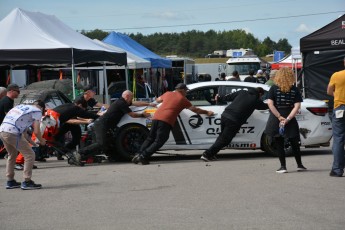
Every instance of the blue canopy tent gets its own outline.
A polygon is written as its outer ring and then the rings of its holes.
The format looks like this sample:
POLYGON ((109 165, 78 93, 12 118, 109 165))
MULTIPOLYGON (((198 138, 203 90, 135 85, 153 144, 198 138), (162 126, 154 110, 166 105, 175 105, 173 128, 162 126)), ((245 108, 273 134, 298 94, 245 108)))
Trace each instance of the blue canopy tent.
POLYGON ((103 42, 119 47, 138 56, 151 62, 151 67, 154 68, 171 68, 172 66, 172 61, 169 59, 160 57, 160 56, 154 53, 128 36, 127 35, 115 32, 111 32, 107 37, 103 39, 103 42))
MULTIPOLYGON (((156 81, 162 81, 158 76, 160 76, 160 72, 158 71, 158 67, 163 69, 168 68, 172 68, 172 59, 163 58, 156 54, 151 51, 128 36, 117 32, 111 32, 107 37, 103 39, 103 42, 120 48, 148 61, 151 63, 151 68, 157 68, 155 82, 157 82, 156 87, 152 87, 155 92, 158 93, 158 88, 160 84, 156 81)), ((128 73, 126 70, 126 85, 128 90, 128 73)), ((134 84, 135 78, 133 78, 133 86, 134 84)), ((156 84, 153 81, 152 84, 156 84)))

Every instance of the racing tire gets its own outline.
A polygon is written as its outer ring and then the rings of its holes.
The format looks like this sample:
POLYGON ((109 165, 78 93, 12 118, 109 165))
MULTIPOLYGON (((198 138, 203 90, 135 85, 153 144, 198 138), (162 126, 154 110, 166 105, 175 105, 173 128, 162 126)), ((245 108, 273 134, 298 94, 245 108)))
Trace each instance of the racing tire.
MULTIPOLYGON (((262 136, 261 141, 262 150, 266 152, 266 153, 275 157, 278 157, 272 144, 271 138, 264 133, 262 136)), ((293 155, 293 152, 291 146, 286 138, 285 143, 285 148, 284 146, 285 152, 285 156, 289 156, 293 155)))
POLYGON ((123 160, 130 161, 139 150, 141 146, 146 139, 149 133, 149 130, 145 127, 139 124, 130 124, 120 129, 117 136, 115 144, 117 155, 119 157, 123 160))

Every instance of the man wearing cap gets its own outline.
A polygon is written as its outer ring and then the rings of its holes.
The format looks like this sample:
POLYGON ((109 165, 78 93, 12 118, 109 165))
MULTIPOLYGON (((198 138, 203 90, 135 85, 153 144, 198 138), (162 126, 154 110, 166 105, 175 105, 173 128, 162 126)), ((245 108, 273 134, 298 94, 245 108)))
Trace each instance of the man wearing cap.
POLYGON ((6 96, 3 97, 0 101, 0 124, 3 122, 4 118, 8 112, 9 111, 13 108, 14 104, 14 99, 18 97, 20 93, 19 86, 15 84, 9 84, 7 88, 7 91, 6 96))
POLYGON ((163 94, 163 95, 156 99, 156 102, 162 103, 158 108, 154 115, 152 119, 152 126, 149 135, 142 145, 139 152, 136 154, 132 160, 133 163, 137 164, 139 163, 143 165, 149 164, 149 158, 164 145, 164 143, 168 140, 170 132, 173 127, 180 112, 184 109, 188 109, 198 114, 205 114, 208 116, 212 116, 214 113, 211 111, 204 110, 196 107, 192 105, 190 101, 186 97, 187 91, 188 89, 186 85, 180 82, 175 88, 176 90, 172 92, 167 92, 163 94))
POLYGON ((89 85, 83 88, 84 92, 83 95, 82 95, 74 101, 82 101, 83 106, 85 104, 87 105, 86 109, 92 108, 91 109, 95 106, 99 107, 99 108, 103 106, 107 109, 109 108, 109 106, 108 104, 104 104, 97 101, 94 97, 96 93, 94 89, 91 85, 89 85))

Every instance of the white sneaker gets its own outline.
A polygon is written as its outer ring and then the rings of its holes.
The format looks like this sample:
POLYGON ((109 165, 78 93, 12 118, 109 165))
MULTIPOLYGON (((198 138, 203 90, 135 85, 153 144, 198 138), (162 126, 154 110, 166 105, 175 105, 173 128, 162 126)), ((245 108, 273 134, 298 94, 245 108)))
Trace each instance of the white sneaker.
POLYGON ((275 171, 278 173, 287 173, 288 172, 286 168, 287 167, 283 167, 282 165, 282 167, 275 171))

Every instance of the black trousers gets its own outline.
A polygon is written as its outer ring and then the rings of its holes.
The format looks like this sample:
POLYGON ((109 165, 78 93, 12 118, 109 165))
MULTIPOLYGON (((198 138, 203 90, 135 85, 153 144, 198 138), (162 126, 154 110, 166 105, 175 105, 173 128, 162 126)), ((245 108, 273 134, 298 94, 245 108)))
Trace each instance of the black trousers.
POLYGON ((109 128, 104 126, 107 126, 101 121, 97 120, 94 122, 93 131, 93 143, 79 150, 80 154, 83 155, 91 156, 92 155, 97 155, 99 154, 99 150, 105 149, 108 145, 107 144, 107 135, 106 135, 109 128))
POLYGON ((64 123, 60 127, 58 133, 54 136, 55 140, 63 144, 64 144, 64 137, 66 133, 70 131, 72 136, 72 138, 71 142, 67 143, 65 147, 69 148, 70 149, 74 149, 77 145, 80 146, 81 133, 81 129, 80 125, 64 123))
MULTIPOLYGON (((272 144, 276 152, 276 154, 279 158, 281 165, 282 166, 286 167, 285 150, 285 142, 284 137, 280 136, 276 137, 273 137, 272 142, 272 144)), ((298 166, 302 165, 300 148, 299 143, 299 138, 297 137, 295 138, 289 138, 288 140, 290 144, 294 154, 296 162, 298 166)))
POLYGON ((215 156, 221 149, 230 144, 232 140, 236 135, 240 129, 242 125, 241 123, 237 122, 235 122, 227 118, 222 116, 221 119, 221 132, 215 142, 209 149, 204 152, 208 156, 215 156))
POLYGON ((170 132, 172 128, 171 125, 165 122, 157 120, 153 120, 152 122, 152 126, 149 135, 142 145, 139 152, 144 158, 150 158, 154 153, 160 149, 169 138, 170 132))

